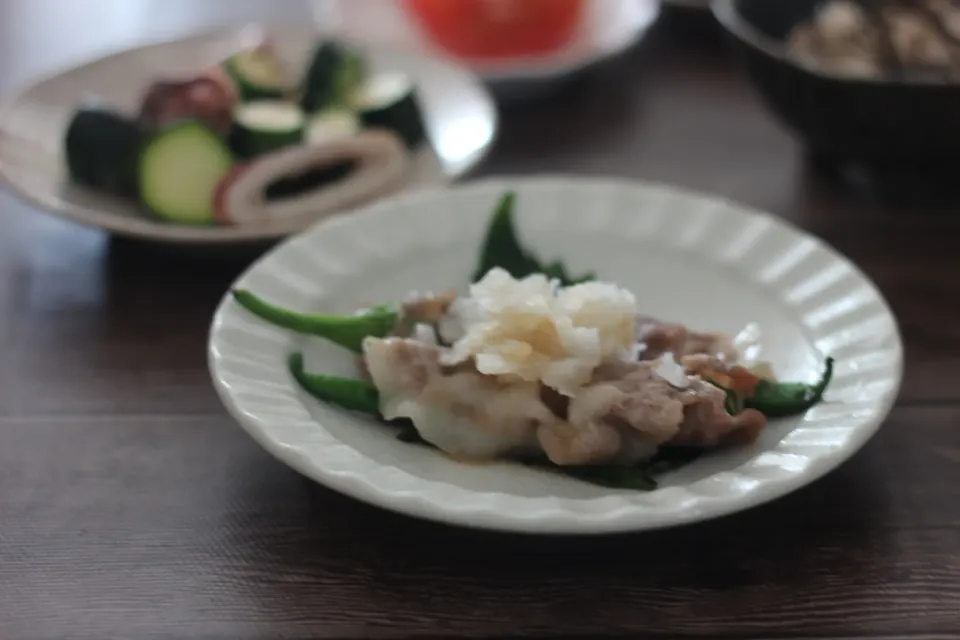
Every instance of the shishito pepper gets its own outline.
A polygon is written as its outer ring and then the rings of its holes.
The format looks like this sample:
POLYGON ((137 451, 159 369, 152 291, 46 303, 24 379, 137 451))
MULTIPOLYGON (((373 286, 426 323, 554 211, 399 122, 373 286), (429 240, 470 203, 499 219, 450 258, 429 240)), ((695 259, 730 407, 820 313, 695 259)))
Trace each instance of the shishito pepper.
POLYGON ((750 408, 758 410, 766 416, 771 418, 792 416, 802 414, 821 401, 827 387, 832 379, 834 359, 827 357, 824 372, 819 381, 813 385, 795 382, 777 382, 762 380, 757 384, 752 395, 743 399, 744 408, 750 408))
POLYGON ((305 372, 303 355, 298 352, 289 356, 288 361, 288 368, 292 376, 303 389, 320 400, 354 411, 380 418, 379 399, 379 393, 375 386, 362 380, 344 378, 322 374, 311 373, 305 372))
POLYGON ((513 212, 516 196, 514 192, 507 192, 498 201, 483 243, 478 264, 473 275, 473 281, 481 280, 492 268, 502 268, 515 278, 520 279, 533 274, 542 273, 548 277, 558 279, 563 287, 596 279, 592 272, 573 277, 568 274, 562 262, 555 261, 543 266, 535 255, 521 245, 517 235, 513 219, 513 212))
POLYGON ((355 315, 343 316, 324 314, 301 313, 279 307, 265 301, 246 290, 234 290, 232 293, 235 300, 248 311, 277 326, 300 333, 321 337, 350 350, 356 353, 362 353, 362 343, 365 337, 384 337, 390 334, 397 324, 398 314, 395 308, 389 305, 381 305, 355 315))

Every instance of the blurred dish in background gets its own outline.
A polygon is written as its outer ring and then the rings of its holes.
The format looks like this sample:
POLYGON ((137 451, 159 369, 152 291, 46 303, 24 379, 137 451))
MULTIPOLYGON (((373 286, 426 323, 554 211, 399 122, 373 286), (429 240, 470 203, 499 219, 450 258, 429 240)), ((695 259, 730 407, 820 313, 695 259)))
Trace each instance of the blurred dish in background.
POLYGON ((573 39, 582 22, 588 0, 404 0, 403 4, 429 39, 449 53, 473 64, 483 64, 493 61, 550 55, 562 49, 573 39))
POLYGON ((405 0, 401 2, 383 2, 379 0, 314 0, 320 27, 344 33, 352 39, 400 48, 427 51, 461 60, 488 82, 499 98, 512 99, 539 95, 584 69, 620 54, 641 40, 660 13, 660 0, 405 0))
POLYGON ((94 60, 41 80, 0 106, 0 174, 20 196, 65 217, 118 234, 174 243, 223 243, 273 240, 304 228, 317 220, 406 188, 443 185, 474 167, 491 147, 497 124, 495 104, 475 75, 457 64, 416 52, 325 39, 311 26, 229 29, 133 48, 94 60), (328 171, 346 163, 352 168, 333 176, 328 171), (412 126, 397 128, 397 117, 412 126))
POLYGON ((866 78, 882 76, 901 77, 906 80, 931 80, 960 81, 960 5, 946 0, 887 0, 880 2, 865 2, 861 0, 832 0, 818 7, 814 15, 791 30, 787 43, 788 50, 805 64, 830 72, 849 76, 866 78))
MULTIPOLYGON (((960 84, 937 75, 893 73, 840 73, 828 65, 814 64, 795 53, 789 43, 813 21, 822 19, 817 12, 825 5, 821 0, 713 0, 713 12, 729 35, 762 99, 803 142, 816 166, 855 180, 847 182, 902 200, 955 199, 958 195, 954 166, 960 161, 960 84)), ((850 16, 841 16, 842 32, 850 16)), ((865 34, 846 31, 857 40, 865 34)))

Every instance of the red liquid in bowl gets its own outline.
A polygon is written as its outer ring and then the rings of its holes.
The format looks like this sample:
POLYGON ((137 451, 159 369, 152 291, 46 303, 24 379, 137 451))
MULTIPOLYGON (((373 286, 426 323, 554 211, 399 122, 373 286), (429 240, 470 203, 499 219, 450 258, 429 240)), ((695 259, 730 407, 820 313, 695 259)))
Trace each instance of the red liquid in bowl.
POLYGON ((430 39, 449 53, 468 60, 486 60, 549 54, 560 49, 571 40, 581 21, 586 0, 404 0, 407 7, 430 39))

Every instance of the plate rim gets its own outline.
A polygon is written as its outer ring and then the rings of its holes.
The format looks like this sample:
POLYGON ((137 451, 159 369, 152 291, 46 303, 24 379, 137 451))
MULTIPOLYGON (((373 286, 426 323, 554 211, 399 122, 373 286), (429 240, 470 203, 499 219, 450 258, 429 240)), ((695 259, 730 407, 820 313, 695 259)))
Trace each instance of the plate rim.
MULTIPOLYGON (((732 207, 753 219, 762 218, 789 231, 798 239, 811 240, 831 258, 849 268, 860 283, 869 287, 881 306, 882 314, 890 323, 891 350, 895 357, 888 370, 891 387, 870 404, 874 414, 857 422, 846 445, 820 457, 803 471, 773 480, 760 481, 766 488, 735 497, 710 498, 702 495, 696 508, 684 507, 678 511, 633 505, 631 511, 645 512, 649 519, 643 522, 622 514, 606 518, 603 513, 590 516, 558 508, 551 512, 550 517, 528 518, 480 506, 470 509, 453 509, 424 498, 421 493, 380 491, 355 473, 331 473, 319 468, 266 435, 240 405, 219 373, 221 363, 216 338, 224 317, 237 310, 229 294, 230 288, 305 236, 323 232, 326 228, 354 224, 351 219, 365 215, 374 216, 379 208, 401 206, 407 201, 440 196, 451 189, 430 188, 397 195, 366 206, 350 215, 322 221, 274 246, 239 274, 219 302, 213 315, 208 336, 207 353, 208 368, 215 391, 229 414, 258 444, 279 461, 319 484, 353 499, 402 515, 455 526, 498 532, 556 536, 609 535, 671 528, 714 519, 749 510, 785 496, 813 483, 838 468, 857 453, 872 439, 889 417, 901 390, 904 370, 904 348, 900 325, 889 303, 876 283, 852 261, 823 239, 776 215, 719 196, 658 181, 561 173, 543 173, 523 176, 496 175, 458 185, 457 190, 521 188, 526 184, 569 184, 572 180, 580 187, 654 190, 673 196, 732 207)), ((515 499, 559 502, 558 498, 525 498, 498 493, 487 495, 508 496, 515 499)), ((439 483, 407 474, 425 486, 439 483)), ((311 416, 310 420, 323 430, 323 425, 311 416)), ((478 492, 462 489, 471 495, 478 492)))
MULTIPOLYGON (((244 225, 209 228, 175 224, 166 224, 137 218, 128 223, 125 216, 103 216, 92 207, 58 206, 39 197, 10 177, 6 168, 7 164, 0 155, 0 187, 20 202, 43 213, 115 235, 164 244, 195 245, 219 245, 276 241, 304 231, 321 220, 310 221, 293 231, 282 229, 267 231, 244 225), (93 214, 98 220, 90 220, 93 214)), ((268 32, 280 29, 304 29, 302 25, 264 21, 245 21, 183 32, 178 35, 143 38, 133 45, 102 48, 100 52, 78 57, 71 63, 60 65, 14 85, 0 96, 0 123, 6 122, 8 115, 24 98, 26 94, 38 86, 85 67, 104 62, 144 49, 176 45, 188 41, 212 41, 241 33, 252 26, 268 32)), ((482 76, 456 60, 434 55, 430 52, 403 49, 403 53, 423 59, 432 60, 457 70, 472 80, 490 115, 491 133, 489 141, 467 162, 457 170, 448 172, 441 168, 442 179, 434 184, 405 186, 398 195, 425 189, 443 188, 471 175, 490 155, 500 136, 501 120, 495 99, 482 76)), ((384 53, 396 50, 389 45, 358 42, 361 47, 384 53)), ((336 217, 366 206, 361 204, 329 215, 336 217)), ((342 34, 347 40, 351 40, 350 34, 342 34)))
POLYGON ((554 81, 571 76, 623 54, 642 41, 659 20, 663 9, 663 0, 619 0, 623 2, 642 2, 651 6, 649 19, 643 25, 638 25, 631 35, 608 50, 590 55, 572 58, 562 52, 547 55, 518 57, 484 67, 475 68, 474 72, 486 82, 493 84, 554 81))

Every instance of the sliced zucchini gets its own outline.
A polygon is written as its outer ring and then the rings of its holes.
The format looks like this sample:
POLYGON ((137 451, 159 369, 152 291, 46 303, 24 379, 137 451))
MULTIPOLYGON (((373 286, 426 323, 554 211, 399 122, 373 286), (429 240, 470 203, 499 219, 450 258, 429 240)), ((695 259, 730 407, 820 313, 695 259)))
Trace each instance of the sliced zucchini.
POLYGON ((271 152, 290 146, 299 144, 303 141, 306 121, 303 113, 296 104, 275 100, 260 100, 241 105, 235 110, 233 130, 231 136, 231 145, 238 156, 247 159, 271 152))
POLYGON ((349 111, 337 109, 322 111, 311 117, 307 126, 306 139, 309 144, 324 144, 356 135, 361 131, 362 125, 357 115, 349 111))
POLYGON ((70 178, 76 183, 117 195, 135 197, 137 193, 137 157, 143 136, 137 121, 110 110, 91 107, 82 107, 75 112, 68 126, 64 140, 64 152, 70 178))
POLYGON ((353 105, 360 112, 362 124, 366 127, 380 127, 392 131, 401 137, 409 149, 417 147, 426 140, 426 132, 421 109, 413 81, 403 73, 397 72, 376 74, 367 80, 353 95, 353 105))
POLYGON ((166 127, 144 146, 139 159, 139 189, 141 201, 159 217, 166 221, 181 224, 202 225, 214 223, 214 196, 218 183, 232 169, 234 159, 227 145, 215 131, 199 121, 187 120, 166 127))
POLYGON ((357 52, 339 42, 328 41, 320 43, 314 52, 301 86, 301 106, 306 113, 313 113, 330 108, 348 106, 351 97, 364 81, 367 74, 367 65, 365 59, 357 52))
POLYGON ((283 97, 287 91, 286 78, 282 64, 272 49, 267 46, 261 46, 256 48, 240 52, 228 58, 223 67, 233 80, 242 101, 247 101, 265 99, 277 99, 283 97))

